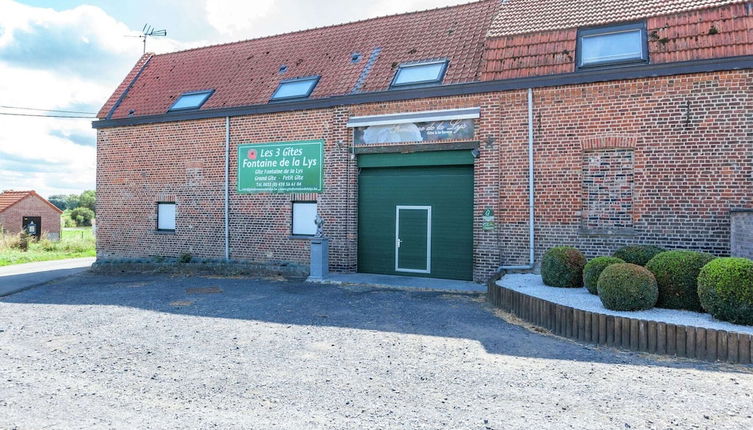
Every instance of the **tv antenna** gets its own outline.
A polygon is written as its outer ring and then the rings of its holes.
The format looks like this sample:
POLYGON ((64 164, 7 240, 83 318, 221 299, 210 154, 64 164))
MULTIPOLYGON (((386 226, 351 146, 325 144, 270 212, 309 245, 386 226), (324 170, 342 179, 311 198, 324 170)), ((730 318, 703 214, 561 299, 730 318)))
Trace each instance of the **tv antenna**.
POLYGON ((167 31, 164 29, 159 30, 155 30, 154 27, 147 23, 143 28, 141 34, 132 36, 130 35, 126 37, 137 37, 142 39, 143 43, 143 52, 145 55, 146 49, 147 39, 150 37, 163 37, 167 35, 167 31))

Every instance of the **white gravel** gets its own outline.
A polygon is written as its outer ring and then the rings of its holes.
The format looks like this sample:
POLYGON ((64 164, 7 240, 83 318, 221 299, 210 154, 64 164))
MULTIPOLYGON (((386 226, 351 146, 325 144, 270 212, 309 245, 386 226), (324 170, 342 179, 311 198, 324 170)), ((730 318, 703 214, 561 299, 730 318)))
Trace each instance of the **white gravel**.
POLYGON ((753 334, 753 326, 738 325, 715 319, 709 314, 680 310, 654 308, 646 311, 613 311, 605 308, 598 296, 591 294, 584 288, 557 288, 544 285, 540 275, 532 274, 508 274, 498 281, 498 285, 558 304, 582 310, 616 316, 688 326, 748 334, 753 334))
POLYGON ((391 429, 579 429, 753 429, 753 368, 664 358, 584 345, 541 334, 504 321, 480 296, 249 280, 129 275, 110 277, 81 276, 0 298, 0 429, 391 429))

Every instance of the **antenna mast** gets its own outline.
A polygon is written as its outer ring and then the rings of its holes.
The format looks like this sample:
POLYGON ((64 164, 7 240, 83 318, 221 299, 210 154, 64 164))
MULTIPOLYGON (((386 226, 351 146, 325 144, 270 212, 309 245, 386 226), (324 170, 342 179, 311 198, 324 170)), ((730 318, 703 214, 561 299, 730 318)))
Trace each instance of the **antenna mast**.
POLYGON ((142 39, 143 43, 143 54, 145 54, 146 50, 147 39, 150 37, 163 37, 167 35, 167 31, 164 29, 159 30, 155 30, 152 26, 147 23, 143 27, 142 32, 138 37, 142 39))

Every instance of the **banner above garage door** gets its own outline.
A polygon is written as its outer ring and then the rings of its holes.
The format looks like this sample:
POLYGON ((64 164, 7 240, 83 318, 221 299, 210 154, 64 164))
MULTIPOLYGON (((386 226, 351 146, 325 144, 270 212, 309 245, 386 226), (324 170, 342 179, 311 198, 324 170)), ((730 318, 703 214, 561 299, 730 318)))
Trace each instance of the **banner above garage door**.
POLYGON ((479 118, 480 108, 464 108, 450 110, 415 112, 372 116, 352 117, 348 123, 348 127, 354 128, 354 144, 361 145, 413 142, 431 142, 473 140, 475 136, 475 119, 479 118))

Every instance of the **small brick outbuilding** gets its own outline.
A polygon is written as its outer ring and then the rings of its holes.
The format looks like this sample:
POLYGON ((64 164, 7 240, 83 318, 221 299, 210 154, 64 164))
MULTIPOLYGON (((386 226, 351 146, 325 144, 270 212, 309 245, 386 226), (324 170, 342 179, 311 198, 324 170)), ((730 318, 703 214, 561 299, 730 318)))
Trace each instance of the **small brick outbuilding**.
POLYGON ((5 190, 0 195, 0 230, 10 234, 17 234, 28 227, 30 223, 34 223, 34 232, 37 237, 45 237, 55 240, 60 239, 61 229, 61 217, 62 211, 47 200, 34 191, 21 191, 5 190))

